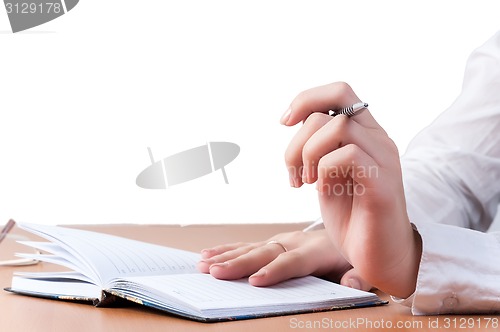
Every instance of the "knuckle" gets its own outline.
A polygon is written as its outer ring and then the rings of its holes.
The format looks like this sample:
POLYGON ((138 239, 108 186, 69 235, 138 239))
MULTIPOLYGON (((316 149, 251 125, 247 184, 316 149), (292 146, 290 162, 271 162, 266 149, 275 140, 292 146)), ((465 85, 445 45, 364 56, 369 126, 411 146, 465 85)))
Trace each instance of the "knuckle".
POLYGON ((301 243, 305 235, 303 231, 292 231, 292 232, 285 234, 287 235, 283 238, 286 242, 295 243, 301 243))
POLYGON ((351 86, 347 83, 343 81, 339 81, 334 83, 333 84, 336 90, 338 90, 340 93, 351 92, 352 90, 351 86))
POLYGON ((334 117, 330 123, 331 123, 330 128, 329 128, 333 134, 337 137, 344 137, 349 129, 349 123, 350 125, 349 119, 347 116, 343 115, 339 115, 339 116, 334 117))
POLYGON ((333 118, 323 113, 315 112, 314 112, 309 115, 305 121, 304 125, 309 127, 318 128, 322 127, 325 123, 332 119, 333 118))
POLYGON ((355 100, 359 100, 351 86, 347 83, 342 81, 340 82, 336 82, 332 84, 334 92, 334 93, 339 99, 339 101, 341 101, 345 103, 349 103, 354 101, 355 100))
POLYGON ((316 158, 317 154, 317 149, 318 149, 317 145, 308 141, 304 146, 302 152, 302 159, 305 163, 306 162, 310 161, 316 158))
POLYGON ((274 245, 268 244, 269 245, 265 245, 259 248, 260 252, 264 254, 264 256, 269 256, 276 257, 276 253, 282 254, 282 250, 278 245, 274 245))
POLYGON ((348 116, 344 115, 340 115, 333 118, 335 120, 333 121, 334 125, 338 126, 338 128, 342 128, 346 127, 351 123, 348 116))
POLYGON ((389 143, 388 146, 390 150, 393 154, 398 156, 399 158, 399 151, 396 144, 395 143, 391 138, 387 137, 389 143))
POLYGON ((360 156, 362 151, 360 147, 355 144, 349 144, 344 147, 344 152, 347 158, 351 159, 352 160, 357 160, 360 156))
POLYGON ((304 257, 301 253, 296 250, 292 250, 294 251, 289 251, 282 254, 280 256, 281 259, 285 260, 290 263, 295 264, 301 265, 304 261, 304 257))

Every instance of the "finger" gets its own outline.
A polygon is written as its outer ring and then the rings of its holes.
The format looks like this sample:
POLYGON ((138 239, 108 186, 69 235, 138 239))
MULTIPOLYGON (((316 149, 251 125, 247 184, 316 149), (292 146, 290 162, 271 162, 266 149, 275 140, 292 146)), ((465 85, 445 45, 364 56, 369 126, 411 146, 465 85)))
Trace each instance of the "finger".
POLYGON ((333 119, 331 116, 323 114, 317 113, 307 118, 304 124, 292 139, 285 153, 285 161, 289 174, 291 187, 300 187, 303 183, 302 179, 303 175, 303 167, 302 150, 307 141, 323 126, 333 119))
POLYGON ((257 272, 250 276, 249 283, 255 286, 268 286, 273 285, 285 280, 308 275, 314 272, 314 269, 310 258, 303 254, 299 248, 282 254, 268 264, 257 271, 257 272))
POLYGON ((225 253, 225 252, 234 250, 238 248, 245 247, 250 245, 250 243, 240 242, 236 242, 238 243, 233 243, 215 246, 215 247, 203 249, 201 250, 201 254, 202 258, 208 259, 208 258, 225 253))
MULTIPOLYGON (((350 144, 334 151, 326 155, 319 161, 317 187, 322 216, 331 240, 337 248, 341 248, 347 243, 359 242, 359 246, 364 243, 358 239, 349 240, 341 236, 352 225, 349 221, 355 211, 378 211, 388 199, 392 199, 393 195, 384 194, 385 186, 379 182, 379 172, 380 168, 372 158, 356 145, 350 144), (362 209, 354 209, 360 204, 364 205, 362 209)), ((361 217, 366 232, 370 232, 378 224, 370 221, 370 213, 361 217)), ((352 264, 353 257, 349 256, 347 252, 342 251, 344 258, 352 264)), ((361 223, 356 224, 360 227, 361 223)))
POLYGON ((394 162, 382 167, 370 156, 356 145, 350 144, 328 154, 319 161, 317 188, 321 212, 325 227, 332 242, 350 264, 364 271, 381 271, 380 266, 385 261, 379 257, 393 257, 398 254, 386 240, 382 246, 379 240, 372 239, 389 239, 388 234, 405 234, 407 223, 403 188, 401 184, 401 170, 396 157, 388 156, 386 158, 394 158, 394 162), (366 258, 369 252, 370 259, 366 258), (363 238, 358 238, 361 233, 363 238))
POLYGON ((209 271, 211 275, 219 279, 231 280, 246 277, 254 273, 277 258, 284 253, 283 248, 278 245, 268 243, 262 246, 256 248, 244 254, 217 264, 210 265, 209 271))
POLYGON ((340 284, 349 287, 361 290, 368 291, 372 289, 372 285, 367 282, 362 278, 360 276, 354 268, 352 268, 343 275, 340 281, 340 284))
MULTIPOLYGON (((313 88, 302 92, 292 101, 286 121, 281 121, 289 127, 303 121, 313 113, 318 112, 328 114, 328 111, 335 110, 350 106, 361 101, 348 84, 344 82, 337 82, 313 88)), ((367 128, 381 128, 379 125, 367 110, 364 110, 352 118, 367 128)))
POLYGON ((262 246, 262 242, 257 243, 239 243, 229 244, 218 246, 214 248, 214 252, 218 252, 221 254, 216 254, 210 257, 204 258, 198 262, 197 267, 199 271, 205 273, 209 273, 210 267, 215 264, 219 264, 243 255, 247 253, 257 247, 262 246))
MULTIPOLYGON (((351 120, 347 116, 341 115, 329 121, 310 136, 310 137, 305 143, 302 149, 303 177, 303 182, 308 183, 314 183, 317 179, 317 167, 320 159, 325 155, 343 146, 350 144, 355 144, 369 155, 377 159, 377 156, 387 156, 383 151, 389 147, 392 149, 393 145, 389 141, 388 137, 385 132, 373 129, 368 129, 356 122, 351 120)), ((376 161, 380 163, 384 160, 376 161)))
MULTIPOLYGON (((356 186, 361 186, 365 195, 367 189, 377 188, 377 182, 379 177, 380 167, 375 160, 358 146, 354 144, 349 144, 329 153, 321 158, 318 164, 318 173, 317 188, 320 193, 327 196, 338 195, 338 191, 334 188, 340 183, 345 183, 346 179, 352 179, 351 185, 356 186)), ((355 195, 357 188, 353 186, 351 194, 355 195)))

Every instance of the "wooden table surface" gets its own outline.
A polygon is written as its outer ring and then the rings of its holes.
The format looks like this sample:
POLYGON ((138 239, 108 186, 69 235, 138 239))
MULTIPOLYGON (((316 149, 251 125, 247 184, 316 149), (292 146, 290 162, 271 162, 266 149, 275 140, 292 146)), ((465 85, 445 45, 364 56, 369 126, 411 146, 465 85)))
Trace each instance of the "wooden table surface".
MULTIPOLYGON (((134 305, 125 307, 105 308, 96 308, 91 305, 51 300, 18 295, 0 290, 0 331, 196 331, 269 331, 320 330, 343 331, 500 331, 500 316, 412 316, 409 309, 391 302, 387 305, 375 307, 277 317, 217 323, 198 323, 134 305)), ((168 225, 96 225, 72 226, 131 238, 183 249, 197 251, 217 244, 240 241, 253 241, 267 239, 276 233, 303 229, 304 224, 256 224, 252 225, 196 225, 183 227, 168 225)), ((0 287, 9 287, 13 271, 48 271, 55 268, 52 264, 41 263, 24 267, 0 267, 0 287)), ((0 258, 9 256, 17 249, 12 241, 5 241, 0 244, 0 258)), ((13 229, 14 234, 27 234, 17 229, 13 229)), ((388 299, 387 295, 377 292, 381 298, 388 299)), ((28 235, 33 240, 33 235, 28 235)))

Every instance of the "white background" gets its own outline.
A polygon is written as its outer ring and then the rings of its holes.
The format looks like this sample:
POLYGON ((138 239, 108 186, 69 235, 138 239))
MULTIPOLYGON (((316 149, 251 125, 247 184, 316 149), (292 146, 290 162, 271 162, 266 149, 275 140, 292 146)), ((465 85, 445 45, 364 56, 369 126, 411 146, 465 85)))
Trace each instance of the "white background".
POLYGON ((466 59, 473 49, 483 43, 500 28, 499 1, 354 1, 166 1, 82 0, 73 10, 56 20, 22 33, 12 34, 5 10, 0 9, 0 224, 11 218, 21 221, 51 224, 114 223, 219 223, 303 221, 315 219, 319 214, 314 187, 290 189, 283 159, 284 150, 297 128, 285 128, 279 124, 279 119, 295 95, 305 89, 335 81, 347 81, 370 106, 371 111, 396 142, 402 154, 412 136, 448 106, 459 93, 466 59), (165 190, 145 190, 136 186, 135 178, 150 162, 146 148, 150 145, 156 160, 204 144, 208 141, 231 141, 242 147, 239 157, 226 167, 230 185, 225 185, 221 171, 165 190))

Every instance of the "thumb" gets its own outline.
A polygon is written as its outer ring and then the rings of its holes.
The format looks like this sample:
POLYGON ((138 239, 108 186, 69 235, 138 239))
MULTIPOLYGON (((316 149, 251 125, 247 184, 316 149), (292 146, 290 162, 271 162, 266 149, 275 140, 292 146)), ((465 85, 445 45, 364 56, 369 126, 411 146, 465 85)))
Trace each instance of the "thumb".
POLYGON ((340 281, 340 284, 344 286, 361 290, 368 291, 372 289, 372 285, 362 279, 355 270, 353 267, 352 269, 348 270, 342 277, 340 281))

